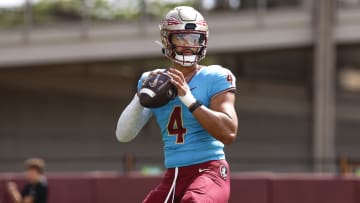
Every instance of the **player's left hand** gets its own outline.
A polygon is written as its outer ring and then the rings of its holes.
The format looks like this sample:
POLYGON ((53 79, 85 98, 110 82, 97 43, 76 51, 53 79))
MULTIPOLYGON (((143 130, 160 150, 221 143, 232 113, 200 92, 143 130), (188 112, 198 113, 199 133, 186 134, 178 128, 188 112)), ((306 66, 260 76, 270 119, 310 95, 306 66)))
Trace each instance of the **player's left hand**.
POLYGON ((167 74, 172 78, 171 81, 172 84, 177 88, 178 94, 179 96, 183 96, 189 91, 189 87, 184 77, 183 73, 173 68, 171 68, 165 73, 167 74))

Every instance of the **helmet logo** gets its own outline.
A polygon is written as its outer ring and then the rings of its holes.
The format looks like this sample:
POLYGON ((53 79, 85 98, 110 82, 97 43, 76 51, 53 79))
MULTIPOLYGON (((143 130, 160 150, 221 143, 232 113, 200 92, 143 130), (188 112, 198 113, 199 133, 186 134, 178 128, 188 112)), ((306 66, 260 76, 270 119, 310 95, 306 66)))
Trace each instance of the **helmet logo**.
POLYGON ((165 22, 166 20, 167 25, 175 25, 182 24, 182 22, 177 19, 173 17, 171 17, 164 20, 165 22))
POLYGON ((205 20, 200 20, 195 23, 201 26, 207 26, 207 24, 205 20))

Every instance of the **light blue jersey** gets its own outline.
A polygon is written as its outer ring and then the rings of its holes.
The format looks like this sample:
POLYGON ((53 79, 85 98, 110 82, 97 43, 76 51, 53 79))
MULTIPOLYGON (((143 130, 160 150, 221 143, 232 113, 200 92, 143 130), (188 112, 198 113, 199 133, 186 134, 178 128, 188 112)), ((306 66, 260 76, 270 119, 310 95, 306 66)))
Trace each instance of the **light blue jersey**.
MULTIPOLYGON (((176 98, 168 103, 168 104, 158 108, 151 109, 161 130, 162 138, 164 144, 165 166, 167 168, 186 166, 197 164, 212 160, 218 160, 225 159, 225 155, 223 150, 224 146, 222 142, 218 141, 205 130, 196 119, 184 104, 176 96, 176 98)), ((229 70, 217 65, 213 65, 211 66, 200 66, 202 67, 193 77, 189 83, 190 89, 195 98, 201 102, 204 106, 209 107, 211 98, 225 91, 231 90, 235 90, 235 78, 229 70)), ((140 89, 144 78, 148 76, 149 72, 145 72, 142 76, 138 83, 138 90, 140 89)))

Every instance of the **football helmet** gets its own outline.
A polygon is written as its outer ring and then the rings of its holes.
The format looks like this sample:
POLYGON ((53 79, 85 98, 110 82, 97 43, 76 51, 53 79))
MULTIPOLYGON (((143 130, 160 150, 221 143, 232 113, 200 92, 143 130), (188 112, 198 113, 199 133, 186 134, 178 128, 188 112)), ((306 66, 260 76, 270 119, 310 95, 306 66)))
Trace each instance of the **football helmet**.
POLYGON ((201 60, 205 57, 209 34, 208 26, 204 18, 198 11, 191 7, 185 6, 181 6, 175 8, 167 13, 165 17, 159 25, 161 38, 162 53, 167 57, 173 61, 183 66, 190 66, 196 63, 201 60), (178 53, 176 49, 177 47, 181 47, 188 53, 178 53))

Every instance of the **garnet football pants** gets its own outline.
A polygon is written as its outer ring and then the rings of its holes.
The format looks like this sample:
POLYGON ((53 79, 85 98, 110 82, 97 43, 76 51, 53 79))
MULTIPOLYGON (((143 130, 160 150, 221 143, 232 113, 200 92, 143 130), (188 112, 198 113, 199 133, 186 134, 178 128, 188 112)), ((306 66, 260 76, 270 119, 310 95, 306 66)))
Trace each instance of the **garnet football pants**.
POLYGON ((175 202, 176 203, 227 203, 230 195, 230 173, 228 163, 224 160, 216 160, 194 165, 183 167, 167 169, 161 183, 153 190, 148 194, 143 203, 163 203, 168 198, 167 203, 175 202))

